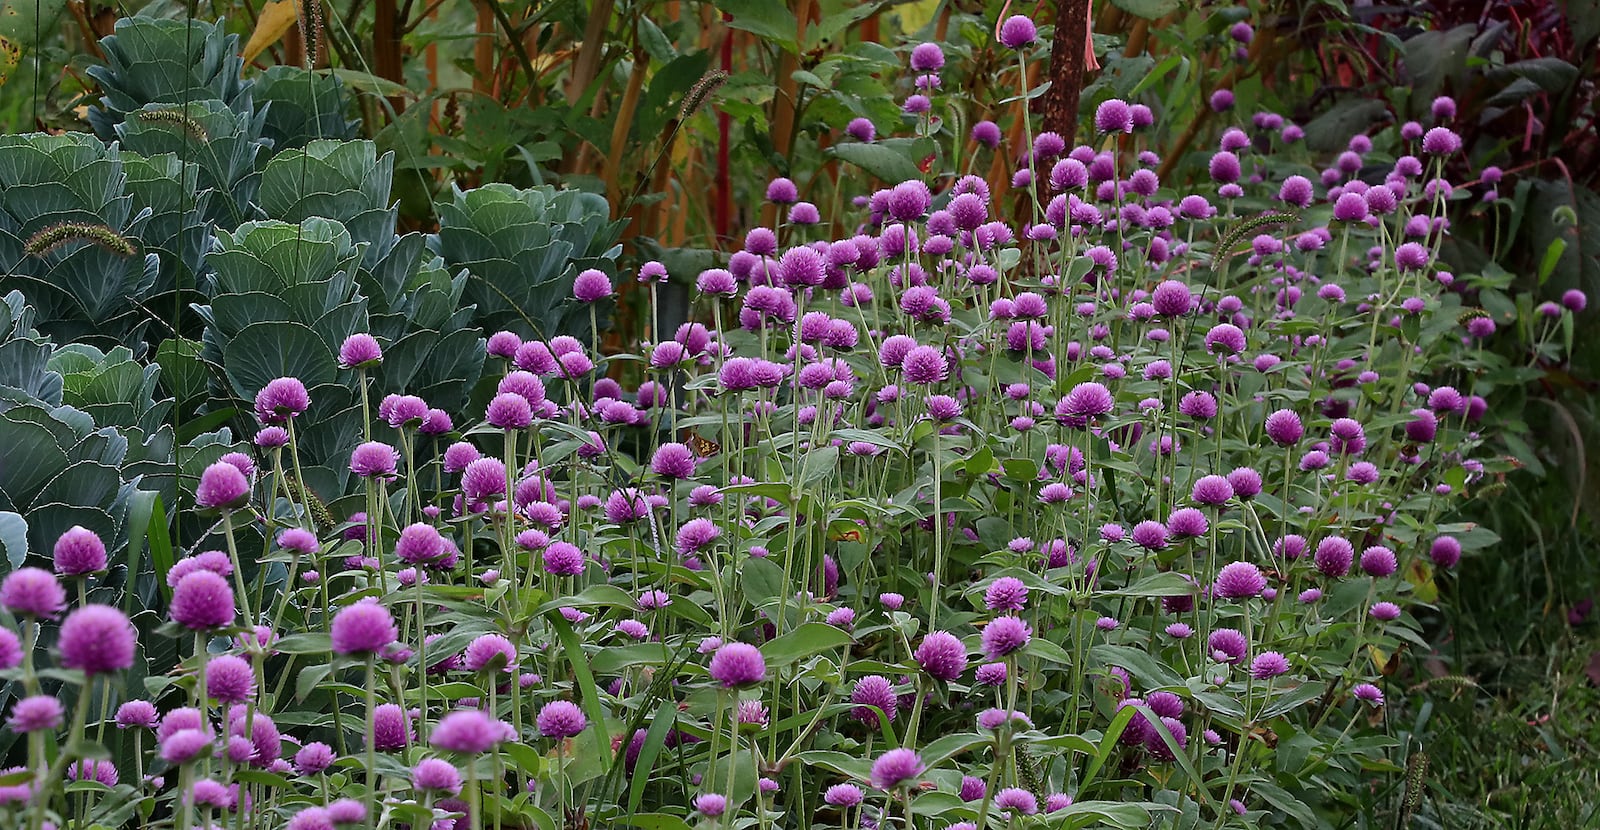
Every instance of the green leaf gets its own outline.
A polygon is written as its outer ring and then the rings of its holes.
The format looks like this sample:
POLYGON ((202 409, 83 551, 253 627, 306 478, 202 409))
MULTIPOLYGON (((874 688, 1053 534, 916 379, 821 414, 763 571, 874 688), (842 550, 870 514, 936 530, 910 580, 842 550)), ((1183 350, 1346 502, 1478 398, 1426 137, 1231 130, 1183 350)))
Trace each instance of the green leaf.
POLYGON ((873 143, 847 143, 836 145, 828 150, 829 155, 855 165, 871 175, 889 184, 897 184, 904 181, 922 179, 922 174, 908 144, 891 145, 888 141, 873 143))
POLYGON ((652 718, 651 724, 640 750, 629 784, 628 809, 630 814, 635 813, 642 802, 645 786, 648 782, 656 759, 664 746, 665 740, 676 720, 675 715, 676 706, 675 701, 669 698, 663 700, 657 708, 652 718))
POLYGON ((1283 693, 1274 700, 1259 716, 1259 720, 1266 720, 1283 715, 1310 702, 1320 696, 1326 688, 1326 684, 1321 681, 1309 681, 1283 693))
POLYGON ((20 514, 6 511, 0 513, 0 544, 12 569, 22 568, 28 553, 28 545, 27 540, 28 526, 26 521, 20 514))
POLYGON ((302 632, 284 637, 274 642, 273 646, 274 650, 287 654, 326 654, 332 651, 331 636, 324 632, 302 632))
POLYGON ((920 754, 927 767, 931 769, 940 763, 972 748, 990 743, 991 737, 974 733, 957 733, 939 738, 929 743, 921 749, 920 754))
POLYGON ((1183 685, 1181 679, 1168 668, 1145 651, 1124 646, 1102 643, 1092 647, 1090 656, 1108 666, 1118 666, 1128 671, 1145 685, 1158 688, 1183 685))
POLYGON ((831 445, 814 448, 808 451, 803 458, 800 481, 801 487, 808 488, 821 481, 838 468, 839 448, 831 445))
POLYGON ((1177 0, 1113 0, 1113 5, 1131 14, 1151 20, 1159 19, 1177 10, 1180 4, 1177 0))
POLYGON ((849 644, 853 641, 850 634, 839 628, 825 623, 808 622, 764 644, 761 650, 770 668, 777 666, 786 666, 813 655, 849 644))
POLYGON ((1129 587, 1105 593, 1115 596, 1138 597, 1159 597, 1192 595, 1196 589, 1194 585, 1177 572, 1167 571, 1148 575, 1129 587))
POLYGON ((760 609, 781 594, 784 590, 784 571, 777 565, 765 557, 749 558, 739 569, 743 595, 754 609, 760 609))
POLYGON ((731 16, 728 26, 749 32, 781 45, 787 52, 797 52, 798 23, 794 15, 784 3, 767 0, 715 0, 715 6, 731 16))
POLYGON ((590 723, 596 750, 601 757, 609 757, 610 738, 605 719, 605 711, 598 696, 598 687, 578 639, 570 624, 556 611, 550 611, 544 615, 560 640, 564 654, 573 672, 580 690, 584 709, 590 723))

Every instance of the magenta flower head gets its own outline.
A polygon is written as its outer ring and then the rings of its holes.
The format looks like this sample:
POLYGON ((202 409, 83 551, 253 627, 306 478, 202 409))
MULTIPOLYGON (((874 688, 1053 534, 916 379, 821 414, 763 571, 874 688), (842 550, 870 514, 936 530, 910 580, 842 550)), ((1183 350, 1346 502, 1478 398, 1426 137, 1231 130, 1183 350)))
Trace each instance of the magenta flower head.
POLYGON ((64 708, 57 698, 47 695, 37 695, 20 699, 14 704, 7 722, 8 727, 15 733, 22 734, 60 728, 64 719, 64 708))
POLYGON ((335 759, 335 754, 330 746, 322 742, 315 741, 306 744, 298 750, 294 756, 293 766, 296 771, 303 775, 315 775, 324 771, 330 767, 335 759))
POLYGON ((738 688, 750 686, 763 682, 766 677, 766 667, 764 658, 759 649, 752 645, 740 642, 731 642, 723 645, 714 653, 709 666, 710 675, 724 688, 738 688))
POLYGON ((411 778, 413 789, 425 792, 441 792, 453 795, 460 793, 462 785, 462 778, 458 769, 447 761, 435 758, 422 760, 413 768, 411 778))
POLYGON ((1300 441, 1304 434, 1304 427, 1299 417, 1295 412, 1285 409, 1275 411, 1268 416, 1265 422, 1266 433, 1273 442, 1281 446, 1291 446, 1300 441))
POLYGON ((1433 127, 1424 134, 1421 147, 1426 154, 1439 156, 1455 154, 1461 149, 1462 141, 1458 134, 1446 127, 1433 127))
POLYGON ((1100 104, 1096 110, 1095 119, 1096 129, 1102 133, 1131 133, 1133 129, 1133 117, 1132 112, 1128 104, 1120 99, 1112 98, 1100 104))
POLYGON ((996 579, 985 592, 985 605, 989 610, 1002 611, 1019 611, 1026 607, 1029 594, 1029 588, 1019 578, 1006 576, 996 579))
POLYGON ((331 638, 334 652, 342 655, 361 654, 373 654, 381 651, 397 639, 398 633, 392 616, 387 608, 371 598, 348 606, 336 614, 331 625, 331 638))
POLYGON ((938 72, 945 65, 945 57, 941 47, 937 43, 928 42, 919 44, 911 50, 910 66, 913 71, 920 72, 938 72))
POLYGON ((412 737, 411 719, 407 711, 397 704, 387 703, 376 706, 371 716, 373 728, 373 746, 377 751, 390 752, 403 750, 410 744, 412 737))
POLYGON ((536 724, 541 736, 559 739, 573 737, 582 732, 587 727, 587 720, 581 709, 571 701, 557 700, 545 704, 537 715, 536 724))
POLYGON ((281 377, 268 382, 258 393, 255 402, 256 414, 265 424, 281 423, 286 419, 303 414, 309 407, 309 395, 304 385, 299 379, 291 377, 281 377))
POLYGON ((236 615, 233 590, 225 578, 214 571, 203 569, 197 569, 187 573, 174 585, 172 598, 169 608, 169 615, 177 623, 192 630, 205 630, 226 627, 233 623, 236 615))
POLYGON ((830 786, 824 793, 824 802, 829 805, 844 808, 856 807, 862 804, 864 797, 862 790, 854 784, 845 783, 830 786))
POLYGON ((874 787, 884 790, 892 790, 909 779, 915 778, 924 772, 925 767, 920 757, 914 750, 907 748, 898 748, 887 751, 873 762, 871 769, 871 781, 874 787))
POLYGON ((1359 563, 1363 572, 1375 577, 1389 577, 1398 571, 1398 562, 1395 553, 1387 547, 1376 545, 1365 549, 1360 556, 1359 563))
POLYGON ((487 406, 486 419, 490 425, 503 430, 519 430, 528 428, 533 422, 533 410, 528 398, 514 392, 503 392, 495 396, 487 406))
POLYGON ((1354 560, 1354 549, 1350 542, 1338 537, 1328 537, 1318 543, 1313 559, 1316 569, 1327 577, 1342 577, 1348 573, 1354 560))
POLYGON ((16 633, 7 628, 0 627, 0 672, 13 669, 21 665, 23 657, 22 650, 22 645, 16 633))
POLYGON ((131 700, 120 705, 115 714, 115 721, 119 729, 139 727, 146 728, 154 728, 159 719, 157 711, 153 704, 145 700, 131 700))
POLYGON ((0 584, 0 605, 15 615, 45 619, 53 618, 65 605, 66 593, 54 574, 37 567, 23 567, 9 573, 0 584))
POLYGON ((1150 301, 1159 315, 1166 317, 1176 317, 1188 314, 1193 304, 1193 296, 1188 286, 1179 280, 1166 280, 1159 284, 1152 293, 1150 301))
POLYGON ((851 712, 853 718, 872 727, 877 727, 881 723, 879 714, 873 707, 882 712, 882 717, 890 722, 894 722, 898 709, 898 700, 892 684, 882 675, 869 675, 858 679, 850 695, 850 702, 855 705, 851 712))
POLYGON ((1114 406, 1114 398, 1106 387, 1098 382, 1087 381, 1075 385, 1058 403, 1056 409, 1057 419, 1069 426, 1084 427, 1092 420, 1109 414, 1114 406))
POLYGON ((792 180, 781 176, 770 181, 766 189, 765 195, 767 200, 774 203, 783 205, 792 204, 799 200, 798 188, 792 180))
POLYGON ((971 140, 976 143, 992 150, 998 147, 1002 138, 1001 130, 995 122, 988 120, 983 120, 975 123, 970 133, 971 140))
POLYGON ((651 471, 666 479, 675 480, 691 478, 695 473, 696 457, 693 451, 685 444, 676 442, 669 442, 661 445, 653 454, 650 463, 651 471))
POLYGON ((203 509, 228 510, 242 505, 249 496, 250 483, 243 473, 235 466, 224 461, 219 461, 210 465, 202 472, 196 492, 196 505, 203 509))
POLYGON ((696 795, 693 803, 697 812, 708 818, 716 818, 722 816, 726 810, 727 806, 726 796, 714 793, 696 795))
POLYGON ((1033 45, 1037 40, 1038 33, 1036 25, 1028 17, 1020 15, 1014 15, 1003 21, 998 28, 998 40, 1007 48, 1015 50, 1023 50, 1033 45))
POLYGON ((573 283, 573 295, 579 302, 591 304, 612 295, 613 287, 610 278, 603 272, 593 269, 587 269, 578 274, 573 283))
POLYGON ((984 650, 989 659, 998 660, 1017 651, 1026 646, 1032 635, 1031 627, 1021 618, 1007 615, 995 618, 985 626, 981 637, 984 650))
POLYGON ((372 335, 364 333, 356 333, 346 338, 339 351, 339 365, 343 368, 369 368, 381 364, 383 354, 380 345, 372 335))
POLYGON ((461 474, 461 489, 464 498, 471 502, 482 502, 505 494, 506 484, 506 471, 504 462, 495 458, 484 457, 473 460, 464 467, 461 474))
POLYGON ((1258 567, 1251 563, 1239 561, 1224 566, 1218 573, 1216 584, 1216 593, 1223 597, 1233 599, 1242 599, 1259 596, 1266 587, 1266 579, 1258 567))
POLYGON ((485 752, 497 745, 508 737, 505 724, 495 720, 480 710, 458 710, 445 715, 429 734, 429 741, 435 748, 468 754, 477 754, 485 752))
POLYGON ((1192 489, 1192 499, 1197 503, 1209 506, 1219 506, 1224 504, 1234 495, 1233 488, 1228 478, 1218 475, 1207 475, 1196 481, 1192 489))
POLYGON ((117 672, 129 668, 134 662, 136 631, 123 612, 110 606, 92 604, 81 607, 69 614, 62 624, 58 637, 58 645, 62 665, 67 668, 80 670, 90 677, 117 672))
POLYGON ((1252 678, 1259 680, 1270 679, 1288 672, 1289 668, 1288 660, 1283 654, 1273 651, 1267 651, 1259 654, 1252 660, 1250 671, 1252 678))
POLYGON ((390 444, 373 441, 360 444, 352 451, 350 463, 351 472, 363 478, 387 477, 396 474, 399 454, 390 444))
POLYGON ((494 672, 504 670, 507 666, 515 664, 517 657, 516 647, 505 636, 490 633, 478 636, 466 648, 463 665, 468 671, 476 672, 485 671, 494 672))
POLYGON ((936 679, 949 682, 957 679, 966 671, 967 659, 965 648, 959 638, 947 632, 935 631, 928 634, 916 650, 913 657, 923 670, 936 679))
POLYGON ((932 346, 915 346, 906 353, 900 365, 908 381, 919 384, 928 385, 942 381, 948 376, 949 366, 944 354, 937 348, 932 346))
POLYGON ((1449 536, 1439 536, 1431 543, 1429 555, 1435 565, 1445 568, 1453 568, 1458 564, 1462 553, 1462 548, 1458 540, 1449 536))
POLYGON ((206 691, 209 697, 225 704, 244 703, 254 695, 255 689, 253 668, 249 662, 236 655, 219 655, 208 660, 206 667, 206 691))
POLYGON ((53 547, 54 568, 56 573, 66 576, 77 576, 104 571, 107 566, 107 553, 104 543, 94 532, 80 526, 74 526, 60 536, 53 547))

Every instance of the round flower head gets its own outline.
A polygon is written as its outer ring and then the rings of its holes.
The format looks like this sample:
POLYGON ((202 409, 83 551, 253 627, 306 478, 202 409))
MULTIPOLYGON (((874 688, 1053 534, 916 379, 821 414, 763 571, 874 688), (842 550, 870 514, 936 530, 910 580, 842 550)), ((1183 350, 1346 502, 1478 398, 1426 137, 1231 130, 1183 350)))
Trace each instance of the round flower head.
POLYGON ((198 569, 186 573, 173 587, 172 599, 169 605, 169 616, 177 623, 192 630, 203 630, 219 628, 231 625, 235 621, 236 612, 232 587, 225 578, 212 570, 198 569))
POLYGON ((832 806, 846 808, 860 806, 864 799, 863 791, 854 784, 845 783, 829 786, 824 795, 824 802, 832 806))
POLYGON ((1133 117, 1132 112, 1128 104, 1120 99, 1112 98, 1100 104, 1096 110, 1095 119, 1096 129, 1102 133, 1131 133, 1133 129, 1133 117))
POLYGON ((255 689, 253 669, 249 662, 235 655, 219 655, 208 660, 206 666, 206 691, 209 697, 224 704, 243 703, 253 696, 255 689))
POLYGON ((975 123, 969 135, 974 142, 992 150, 998 147, 1001 141, 1002 135, 1000 128, 995 122, 988 120, 983 120, 975 123))
POLYGON ((919 665, 931 676, 939 680, 950 681, 958 679, 965 672, 967 660, 965 648, 959 638, 947 632, 935 631, 928 634, 916 650, 913 656, 919 665))
POLYGON ((1013 787, 1004 789, 997 793, 994 800, 996 809, 1009 813, 1015 813, 1023 815, 1034 815, 1039 811, 1036 797, 1026 789, 1013 787))
POLYGON ((870 778, 874 787, 883 790, 892 790, 908 779, 921 775, 925 768, 920 757, 914 750, 907 748, 897 748, 884 753, 872 764, 870 778))
POLYGON ((1239 561, 1224 566, 1218 573, 1215 589, 1217 594, 1223 597, 1233 599, 1241 599, 1259 596, 1266 586, 1266 579, 1258 567, 1251 563, 1239 561))
POLYGON ((517 653, 515 646, 506 638, 498 634, 484 634, 476 638, 468 644, 464 656, 463 665, 466 670, 474 672, 496 672, 516 663, 517 653))
POLYGON ((54 617, 65 605, 66 597, 65 591, 54 574, 42 569, 33 567, 23 567, 11 572, 0 583, 0 606, 18 616, 49 619, 54 617))
POLYGON ((302 414, 309 408, 309 395, 304 385, 299 379, 291 377, 281 377, 268 382, 257 394, 255 402, 256 413, 264 423, 282 423, 284 419, 302 414))
POLYGON ((1026 646, 1032 635, 1031 627, 1021 618, 1014 616, 1001 616, 991 621, 984 627, 981 639, 985 654, 992 660, 998 660, 1017 651, 1026 646))
POLYGON ((395 555, 399 560, 413 565, 430 563, 445 557, 448 552, 447 542, 436 528, 431 525, 419 522, 409 525, 402 529, 395 546, 395 555))
POLYGON ((1197 480, 1192 489, 1192 499, 1197 503, 1209 506, 1219 506, 1224 504, 1234 495, 1233 488, 1228 479, 1219 475, 1207 475, 1197 480))
POLYGON ((685 479, 693 477, 697 460, 695 454, 685 443, 669 442, 661 445, 653 454, 650 463, 651 471, 664 478, 672 480, 685 479))
POLYGON ((870 143, 875 139, 875 128, 871 120, 864 117, 858 117, 850 121, 846 128, 846 133, 861 142, 870 143))
POLYGON ((694 805, 697 812, 708 818, 716 818, 722 816, 727 807, 726 796, 720 794, 709 793, 695 796, 694 805))
POLYGON ((338 654, 373 654, 381 651, 398 638, 398 632, 390 611, 375 600, 363 600, 340 610, 335 616, 331 625, 331 635, 333 650, 338 654))
POLYGON ((1439 536, 1431 543, 1429 555, 1434 564, 1443 568, 1453 568, 1458 564, 1461 557, 1462 548, 1458 540, 1449 536, 1439 536))
POLYGON ((346 338, 340 347, 338 359, 340 367, 348 369, 360 367, 366 368, 378 365, 382 360, 382 350, 378 342, 371 334, 357 333, 346 338))
POLYGON ((1225 479, 1232 489, 1235 496, 1243 500, 1248 500, 1260 494, 1263 488, 1263 481, 1261 475, 1256 470, 1246 467, 1239 467, 1230 472, 1225 479))
POLYGON ((1354 559, 1354 549, 1350 542, 1338 537, 1328 537, 1318 543, 1313 559, 1316 569, 1326 577, 1342 577, 1348 573, 1354 559))
POLYGON ((898 700, 893 687, 888 679, 880 675, 869 675, 858 679, 850 695, 850 701, 854 706, 850 714, 853 718, 875 728, 880 724, 880 714, 873 707, 882 712, 881 718, 894 722, 898 708, 898 700))
POLYGON ((778 177, 770 181, 765 192, 766 199, 772 203, 784 205, 791 204, 799 200, 798 189, 795 183, 788 178, 778 177))
POLYGON ((123 612, 110 606, 90 604, 79 608, 68 615, 62 624, 58 636, 58 647, 61 657, 61 665, 67 668, 81 670, 90 677, 121 671, 132 666, 135 655, 136 631, 123 612))
POLYGON ((928 42, 916 45, 911 52, 910 63, 911 69, 916 72, 937 72, 945 65, 944 53, 938 43, 928 42))
POLYGON ((235 466, 224 461, 219 461, 210 465, 202 472, 196 492, 196 503, 199 508, 224 510, 237 507, 243 504, 250 492, 250 483, 244 474, 235 466))
POLYGON ((725 688, 737 688, 759 684, 766 679, 766 667, 763 655, 755 646, 740 642, 725 643, 715 653, 710 662, 709 671, 713 679, 725 688))
POLYGON ((119 781, 119 775, 114 763, 108 760, 98 759, 84 759, 76 762, 68 766, 67 773, 69 780, 78 781, 95 781, 107 787, 115 787, 119 781))
POLYGON ((315 741, 306 744, 296 752, 293 763, 294 769, 303 775, 316 775, 331 767, 335 759, 335 754, 330 746, 321 742, 315 741))
POLYGON ((1020 611, 1026 606, 1029 592, 1026 584, 1016 577, 1000 577, 993 582, 985 592, 985 605, 988 609, 998 611, 1020 611))
POLYGON ((350 466, 351 472, 362 478, 385 477, 394 475, 397 470, 399 454, 393 447, 385 443, 373 441, 358 445, 351 455, 350 466))
POLYGON ((507 738, 506 726, 480 710, 457 710, 444 716, 429 734, 429 741, 436 748, 444 750, 469 754, 478 754, 489 750, 507 738))
POLYGON ((1362 552, 1359 562, 1362 571, 1372 576, 1381 578, 1390 576, 1397 572, 1398 568, 1397 557, 1391 549, 1383 546, 1372 546, 1367 548, 1362 552))
POLYGON ((532 406, 527 398, 514 392, 502 392, 492 399, 486 409, 485 419, 490 425, 503 430, 518 430, 525 429, 532 425, 534 414, 532 406))
POLYGON ((1461 138, 1453 131, 1445 127, 1433 127, 1424 134, 1422 142, 1422 150, 1429 155, 1450 155, 1460 151, 1462 144, 1461 138))
POLYGON ((57 698, 47 695, 38 695, 19 699, 13 706, 6 725, 15 733, 22 734, 45 730, 53 730, 61 727, 64 717, 64 708, 57 698))
POLYGON ((1258 680, 1266 680, 1286 673, 1289 669, 1288 659, 1281 653, 1274 651, 1267 651, 1259 654, 1252 660, 1250 671, 1252 677, 1258 680))
POLYGON ((1369 683, 1362 683, 1352 687, 1352 694, 1358 699, 1373 705, 1380 707, 1384 704, 1384 696, 1380 688, 1374 685, 1369 683))
POLYGON ((431 758, 420 762, 412 769, 411 780, 414 789, 426 792, 441 792, 453 795, 460 793, 462 785, 462 778, 459 770, 453 765, 443 759, 431 758))
POLYGON ((1248 649, 1248 642, 1242 633, 1235 629, 1223 628, 1212 632, 1208 639, 1208 645, 1212 653, 1212 657, 1220 662, 1236 663, 1243 658, 1248 649))
POLYGON ((1131 533, 1132 540, 1141 547, 1150 550, 1160 550, 1167 547, 1167 528, 1159 522, 1152 520, 1147 520, 1141 522, 1134 527, 1131 533))
POLYGON ((1381 601, 1373 604, 1369 610, 1369 615, 1373 618, 1380 621, 1387 622, 1398 619, 1401 614, 1401 609, 1394 603, 1386 601, 1381 601))
POLYGON ((5 671, 16 668, 21 665, 23 658, 21 642, 16 633, 7 628, 0 627, 0 671, 5 671))
POLYGON ((610 278, 603 272, 593 269, 587 269, 578 274, 573 283, 573 297, 582 303, 590 304, 612 295, 613 287, 610 278))
POLYGON ((1152 293, 1150 301, 1158 314, 1164 317, 1175 317, 1185 315, 1190 311, 1193 304, 1192 293, 1186 284, 1177 280, 1166 280, 1158 285, 1152 293))
POLYGON ((545 704, 536 717, 536 725, 541 735, 558 739, 572 737, 582 732, 587 727, 587 720, 581 709, 571 701, 558 700, 545 704))
POLYGON ((1304 427, 1299 416, 1295 412, 1285 409, 1273 411, 1267 418, 1265 424, 1266 433, 1271 440, 1280 446, 1291 446, 1300 441, 1304 434, 1304 427))
POLYGON ((107 552, 104 544, 96 533, 80 526, 74 526, 60 536, 54 545, 53 562, 56 573, 66 576, 77 576, 104 571, 107 566, 107 552))
POLYGON ((1038 33, 1036 25, 1027 17, 1020 15, 1015 15, 1008 18, 1000 24, 998 31, 998 39, 1007 49, 1020 50, 1028 48, 1036 42, 1038 33))

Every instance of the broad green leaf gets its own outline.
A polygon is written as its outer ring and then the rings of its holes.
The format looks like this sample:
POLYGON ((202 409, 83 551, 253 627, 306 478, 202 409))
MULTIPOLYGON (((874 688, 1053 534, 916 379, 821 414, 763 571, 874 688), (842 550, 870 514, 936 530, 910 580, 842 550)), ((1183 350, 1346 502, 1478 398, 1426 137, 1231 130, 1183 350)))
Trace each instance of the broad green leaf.
POLYGON ((789 665, 810 656, 852 643, 852 636, 842 629, 825 623, 808 622, 762 645, 761 650, 770 668, 789 665))

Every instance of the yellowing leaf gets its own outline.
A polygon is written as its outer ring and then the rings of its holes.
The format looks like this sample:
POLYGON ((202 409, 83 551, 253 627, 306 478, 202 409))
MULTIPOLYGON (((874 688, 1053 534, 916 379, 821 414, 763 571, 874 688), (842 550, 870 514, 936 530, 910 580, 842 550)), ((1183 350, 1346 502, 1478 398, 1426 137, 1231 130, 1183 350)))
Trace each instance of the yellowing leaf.
POLYGON ((1375 668, 1383 674, 1391 656, 1375 646, 1368 646, 1375 668))
POLYGON ((243 59, 247 62, 251 61, 267 48, 281 39, 291 26, 296 25, 300 14, 300 0, 273 0, 265 5, 260 13, 256 27, 242 52, 243 59))
POLYGON ((1413 584, 1413 595, 1422 602, 1431 604, 1438 599, 1438 588, 1433 578, 1432 569, 1419 559, 1413 561, 1406 571, 1406 579, 1413 584))

